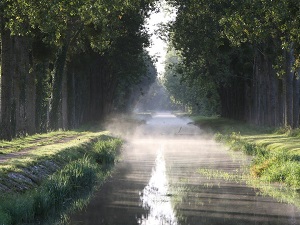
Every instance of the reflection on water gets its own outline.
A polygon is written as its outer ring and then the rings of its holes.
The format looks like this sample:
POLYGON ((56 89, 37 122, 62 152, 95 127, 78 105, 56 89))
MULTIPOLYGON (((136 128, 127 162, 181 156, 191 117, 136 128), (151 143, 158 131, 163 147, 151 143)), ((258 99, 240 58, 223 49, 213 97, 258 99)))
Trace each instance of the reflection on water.
MULTIPOLYGON (((247 186, 244 180, 238 182, 240 176, 244 169, 244 164, 251 163, 251 158, 241 156, 242 153, 235 152, 233 155, 220 145, 204 135, 200 129, 192 125, 189 121, 169 115, 157 115, 139 127, 137 131, 125 146, 122 152, 122 161, 116 165, 113 175, 94 196, 87 208, 81 212, 71 215, 70 224, 75 225, 132 225, 136 224, 149 225, 262 225, 300 225, 300 212, 293 205, 283 204, 270 197, 262 196, 258 189, 247 186)), ((290 195, 286 192, 285 197, 294 198, 299 195, 290 195)), ((273 197, 277 196, 267 193, 273 197)))
POLYGON ((140 194, 141 195, 140 200, 141 198, 142 206, 149 212, 147 215, 143 215, 141 219, 140 217, 137 222, 143 225, 161 225, 165 224, 172 225, 178 225, 177 221, 176 216, 172 207, 171 200, 171 196, 168 189, 168 182, 166 174, 166 168, 164 156, 163 151, 163 146, 159 149, 155 163, 155 168, 153 169, 151 177, 147 185, 140 194))

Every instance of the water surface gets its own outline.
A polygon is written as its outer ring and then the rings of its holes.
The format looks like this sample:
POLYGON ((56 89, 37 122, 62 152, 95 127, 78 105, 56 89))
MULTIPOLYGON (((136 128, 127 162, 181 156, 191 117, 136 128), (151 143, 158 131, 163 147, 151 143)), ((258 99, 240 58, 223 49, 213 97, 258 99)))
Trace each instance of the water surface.
POLYGON ((261 196, 257 190, 249 187, 244 183, 221 179, 212 179, 199 174, 197 170, 203 168, 207 168, 230 173, 243 170, 244 166, 249 164, 251 159, 239 153, 232 153, 216 142, 210 136, 205 134, 197 127, 191 124, 188 118, 178 118, 168 113, 155 114, 155 116, 137 129, 135 133, 126 136, 127 141, 122 153, 122 161, 117 164, 113 175, 95 195, 89 205, 81 212, 71 216, 71 224, 102 225, 132 225, 136 224, 151 225, 161 225, 165 224, 176 225, 192 225, 196 224, 211 225, 232 225, 236 224, 243 225, 251 224, 260 225, 293 225, 300 224, 300 217, 299 210, 292 205, 281 203, 270 197, 261 196))

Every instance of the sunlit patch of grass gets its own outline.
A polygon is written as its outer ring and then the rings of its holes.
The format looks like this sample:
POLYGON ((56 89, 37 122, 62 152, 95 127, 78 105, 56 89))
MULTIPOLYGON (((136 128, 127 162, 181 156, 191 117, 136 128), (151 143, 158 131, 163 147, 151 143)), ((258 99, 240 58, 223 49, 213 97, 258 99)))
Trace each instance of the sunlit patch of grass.
POLYGON ((41 160, 49 159, 60 154, 64 157, 70 158, 71 156, 77 152, 71 148, 77 147, 94 139, 101 138, 105 138, 108 134, 108 132, 99 132, 95 133, 89 132, 79 138, 74 139, 70 141, 59 143, 43 146, 29 151, 25 154, 17 157, 18 158, 13 158, 0 164, 0 174, 3 169, 8 170, 14 170, 18 167, 26 167, 33 164, 41 160))
POLYGON ((11 141, 5 141, 1 140, 0 143, 0 153, 2 154, 6 154, 14 152, 17 152, 25 149, 52 144, 61 140, 65 138, 70 138, 79 136, 87 134, 87 132, 69 131, 54 131, 56 132, 52 132, 44 134, 37 134, 30 136, 20 137, 22 138, 16 138, 11 141))
POLYGON ((253 164, 250 169, 252 175, 259 178, 263 181, 272 182, 278 182, 283 183, 289 186, 294 189, 300 189, 300 165, 299 161, 295 160, 293 155, 289 154, 284 151, 279 152, 273 153, 264 158, 260 157, 256 158, 253 164))
MULTIPOLYGON (((237 145, 239 150, 241 150, 248 154, 255 156, 250 170, 252 175, 266 181, 273 182, 281 182, 286 184, 294 188, 300 188, 300 181, 299 144, 293 137, 279 137, 270 139, 270 138, 253 141, 244 136, 239 139, 234 141, 237 143, 230 143, 230 146, 233 146, 235 150, 237 145)), ((265 136, 261 138, 265 138, 265 136)))
POLYGON ((203 168, 199 169, 198 168, 197 172, 202 175, 209 179, 222 179, 228 181, 233 181, 238 183, 245 180, 245 175, 240 173, 241 172, 236 171, 235 173, 231 172, 231 173, 219 170, 212 169, 208 169, 203 168))

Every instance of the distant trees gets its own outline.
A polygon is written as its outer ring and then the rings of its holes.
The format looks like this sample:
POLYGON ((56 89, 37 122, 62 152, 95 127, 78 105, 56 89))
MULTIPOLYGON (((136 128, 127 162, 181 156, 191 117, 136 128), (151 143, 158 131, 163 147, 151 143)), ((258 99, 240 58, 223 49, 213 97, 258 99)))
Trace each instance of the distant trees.
POLYGON ((219 97, 214 83, 208 80, 203 80, 201 76, 196 79, 189 79, 188 77, 197 72, 192 69, 196 69, 192 67, 185 67, 182 63, 182 59, 179 53, 173 49, 169 51, 166 59, 165 72, 163 79, 163 83, 166 88, 171 95, 171 99, 173 103, 180 106, 185 111, 205 115, 213 115, 218 114, 220 109, 219 102, 219 97))
POLYGON ((226 117, 245 120, 254 124, 272 126, 284 126, 299 127, 299 62, 300 56, 299 19, 300 5, 299 1, 293 0, 264 1, 260 0, 247 1, 205 0, 192 0, 188 1, 178 0, 169 0, 170 4, 177 8, 177 20, 170 25, 170 37, 176 50, 180 52, 182 59, 182 71, 194 71, 184 73, 187 80, 194 80, 195 86, 203 86, 209 81, 215 84, 211 87, 217 89, 219 95, 221 107, 221 114, 226 117))
POLYGON ((42 1, 30 0, 22 0, 14 1, 4 0, 0 3, 1 41, 1 131, 0 138, 9 140, 16 136, 38 132, 44 132, 50 129, 67 128, 76 127, 83 123, 101 119, 120 104, 126 104, 128 99, 123 97, 122 102, 116 100, 135 85, 144 80, 143 76, 149 72, 152 62, 143 49, 149 45, 148 35, 144 27, 144 22, 152 8, 154 0, 139 1, 99 0, 42 1))

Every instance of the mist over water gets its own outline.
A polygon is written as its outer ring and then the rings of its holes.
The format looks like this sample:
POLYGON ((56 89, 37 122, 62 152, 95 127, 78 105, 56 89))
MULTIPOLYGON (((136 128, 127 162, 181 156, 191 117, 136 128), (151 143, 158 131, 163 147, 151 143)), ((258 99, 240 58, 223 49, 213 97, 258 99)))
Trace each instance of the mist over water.
POLYGON ((163 139, 170 140, 168 139, 188 138, 189 136, 193 136, 198 135, 203 133, 199 128, 191 124, 191 120, 187 118, 182 118, 180 119, 173 115, 167 112, 161 112, 153 115, 152 119, 147 121, 146 124, 138 128, 135 134, 134 138, 148 138, 152 139, 155 138, 160 140, 163 139))
POLYGON ((112 131, 124 137, 126 141, 121 156, 121 160, 117 165, 110 180, 97 192, 91 202, 85 210, 73 216, 70 224, 129 224, 158 225, 165 224, 176 225, 221 224, 228 225, 241 224, 272 225, 282 224, 293 225, 300 224, 299 210, 294 206, 282 203, 270 197, 263 197, 254 189, 243 183, 217 178, 208 178, 198 173, 198 169, 212 169, 230 173, 240 171, 251 162, 251 158, 245 156, 238 152, 232 153, 220 144, 216 143, 210 135, 206 134, 200 129, 192 124, 188 118, 178 118, 167 111, 153 114, 138 114, 139 119, 145 119, 144 123, 134 128, 117 121, 109 126, 112 131))

